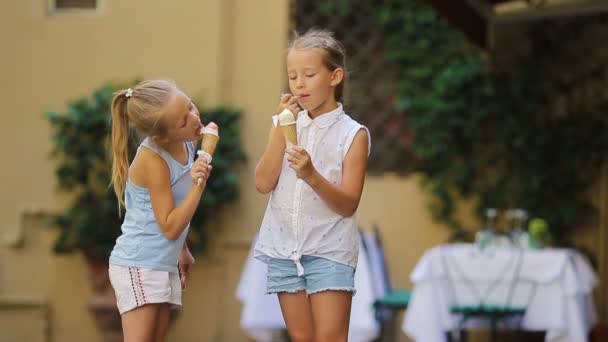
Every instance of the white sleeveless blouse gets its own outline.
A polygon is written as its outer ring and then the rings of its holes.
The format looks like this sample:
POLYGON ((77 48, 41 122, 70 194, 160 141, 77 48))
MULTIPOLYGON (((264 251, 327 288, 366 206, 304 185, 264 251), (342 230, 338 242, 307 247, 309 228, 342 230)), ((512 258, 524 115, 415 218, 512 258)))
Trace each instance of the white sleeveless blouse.
MULTIPOLYGON (((356 216, 344 217, 331 210, 325 203, 304 181, 296 177, 295 171, 290 168, 285 154, 280 175, 275 188, 271 194, 261 226, 254 252, 255 257, 266 262, 269 258, 290 259, 296 263, 299 275, 304 273, 299 261, 302 255, 321 257, 356 268, 359 249, 356 216)), ((340 184, 342 180, 342 164, 357 132, 362 129, 368 130, 343 112, 342 104, 334 110, 311 119, 307 111, 299 112, 296 122, 297 126, 298 144, 308 152, 317 171, 332 184, 340 184)), ((277 115, 272 120, 277 126, 277 115)))

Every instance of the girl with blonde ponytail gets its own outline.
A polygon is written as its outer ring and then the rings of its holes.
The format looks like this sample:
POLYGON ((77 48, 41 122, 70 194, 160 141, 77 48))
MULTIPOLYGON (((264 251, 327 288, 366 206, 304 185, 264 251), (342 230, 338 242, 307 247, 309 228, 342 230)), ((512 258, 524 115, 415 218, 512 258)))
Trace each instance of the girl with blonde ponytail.
POLYGON ((109 276, 116 295, 118 308, 121 313, 124 341, 161 341, 165 339, 168 323, 170 305, 181 305, 181 291, 186 287, 187 277, 194 260, 185 243, 190 221, 199 203, 212 168, 204 158, 195 159, 197 141, 203 128, 198 110, 187 95, 172 82, 164 80, 150 80, 116 93, 111 105, 112 117, 111 147, 112 153, 112 182, 120 207, 125 209, 122 234, 117 240, 110 257, 109 276), (129 164, 128 137, 132 128, 144 139, 137 149, 134 160, 129 164))

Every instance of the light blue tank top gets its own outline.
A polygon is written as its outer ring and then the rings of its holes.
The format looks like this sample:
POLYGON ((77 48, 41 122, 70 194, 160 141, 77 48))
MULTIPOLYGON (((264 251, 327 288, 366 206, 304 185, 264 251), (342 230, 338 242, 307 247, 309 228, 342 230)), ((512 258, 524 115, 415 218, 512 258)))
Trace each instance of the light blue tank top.
MULTIPOLYGON (((163 234, 157 222, 152 208, 149 191, 133 183, 128 179, 125 190, 125 204, 126 212, 121 229, 123 234, 118 238, 110 256, 109 263, 117 265, 144 268, 176 273, 179 256, 189 229, 189 224, 176 241, 167 239, 163 234)), ((191 188, 192 182, 189 172, 192 166, 195 152, 194 144, 186 142, 188 153, 188 162, 184 165, 175 160, 171 155, 156 144, 150 138, 146 138, 138 147, 137 154, 143 148, 147 148, 159 154, 166 162, 170 171, 170 182, 175 207, 179 206, 191 188)))

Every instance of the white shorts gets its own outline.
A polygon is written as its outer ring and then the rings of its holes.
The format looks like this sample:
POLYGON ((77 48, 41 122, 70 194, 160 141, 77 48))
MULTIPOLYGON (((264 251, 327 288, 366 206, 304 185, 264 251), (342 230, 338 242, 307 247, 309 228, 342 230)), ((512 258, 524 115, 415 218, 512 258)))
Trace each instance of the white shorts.
POLYGON ((181 298, 182 294, 180 279, 178 273, 173 273, 136 267, 129 267, 109 264, 109 278, 116 295, 118 309, 121 314, 146 304, 159 303, 168 303, 182 306, 181 298))

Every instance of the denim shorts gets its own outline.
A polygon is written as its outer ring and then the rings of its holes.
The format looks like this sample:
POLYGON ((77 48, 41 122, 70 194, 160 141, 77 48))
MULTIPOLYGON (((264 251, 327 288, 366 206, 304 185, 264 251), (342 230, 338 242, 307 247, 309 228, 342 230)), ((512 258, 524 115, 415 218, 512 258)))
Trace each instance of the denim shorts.
POLYGON ((305 290, 309 295, 315 293, 328 290, 337 290, 355 293, 354 280, 355 268, 323 258, 311 256, 302 256, 300 261, 304 271, 303 276, 298 276, 295 261, 288 259, 272 259, 268 262, 267 291, 268 294, 284 292, 288 292, 293 293, 305 290))

